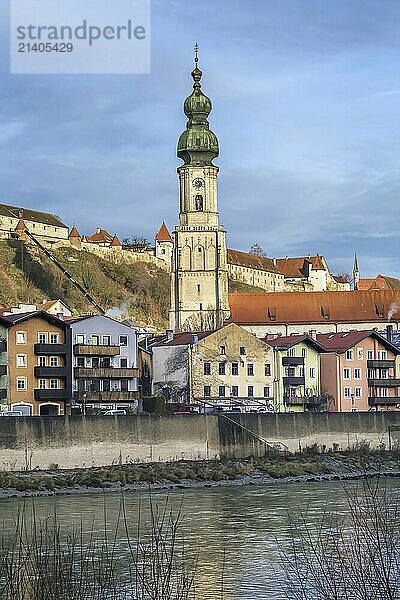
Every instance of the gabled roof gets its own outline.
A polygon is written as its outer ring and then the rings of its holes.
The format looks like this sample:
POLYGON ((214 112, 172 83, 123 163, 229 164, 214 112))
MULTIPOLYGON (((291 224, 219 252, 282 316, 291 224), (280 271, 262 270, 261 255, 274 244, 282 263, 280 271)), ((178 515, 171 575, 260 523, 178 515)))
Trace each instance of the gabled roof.
POLYGON ((172 238, 168 229, 165 223, 164 221, 155 237, 156 242, 173 242, 172 238))
POLYGON ((78 238, 80 239, 81 237, 75 225, 74 224, 69 234, 69 239, 74 238, 78 238))
POLYGON ((306 276, 308 272, 308 268, 307 264, 310 264, 312 270, 326 270, 324 265, 323 258, 318 254, 314 256, 302 257, 296 257, 290 258, 288 257, 276 259, 277 268, 283 273, 286 278, 297 278, 306 276))
POLYGON ((326 350, 341 353, 345 352, 360 343, 365 339, 369 337, 373 337, 382 343, 387 348, 396 354, 400 354, 400 349, 388 341, 386 337, 373 330, 367 331, 354 331, 322 334, 317 334, 317 340, 326 350))
POLYGON ((182 346, 191 345, 193 338, 193 336, 197 336, 198 340, 203 339, 213 333, 213 331, 206 332, 186 332, 173 334, 173 340, 169 340, 165 333, 162 335, 160 341, 159 341, 152 345, 152 347, 167 346, 167 347, 174 346, 182 346))
POLYGON ((380 320, 389 320, 400 321, 400 290, 376 290, 371 291, 334 291, 312 292, 238 293, 229 293, 229 300, 231 315, 230 320, 239 324, 281 324, 294 323, 305 324, 339 322, 376 322, 380 320))
POLYGON ((92 236, 86 236, 86 240, 90 243, 107 243, 111 244, 112 240, 113 240, 113 236, 109 234, 106 230, 99 228, 98 229, 92 236))
POLYGON ((278 350, 285 350, 303 342, 321 352, 326 351, 319 341, 306 334, 302 335, 293 334, 289 336, 280 336, 273 339, 265 339, 264 341, 275 349, 278 350))
POLYGON ((250 268, 273 273, 280 274, 279 270, 275 264, 273 259, 266 257, 262 257, 257 255, 236 250, 228 249, 227 252, 227 260, 228 264, 250 268))
POLYGON ((358 290, 400 290, 400 279, 379 274, 374 278, 362 278, 358 280, 357 287, 358 290))
POLYGON ((0 215, 5 216, 9 218, 21 218, 21 217, 27 221, 33 222, 37 222, 53 226, 67 228, 67 226, 55 215, 25 208, 2 204, 0 204, 0 215))
POLYGON ((332 273, 332 277, 337 283, 346 284, 350 284, 350 283, 346 275, 333 275, 332 273))
POLYGON ((26 225, 23 219, 21 217, 18 222, 16 228, 15 226, 15 231, 22 232, 24 232, 26 229, 26 225))
POLYGON ((54 324, 60 327, 65 329, 66 325, 64 321, 59 319, 54 315, 52 315, 44 311, 34 311, 32 312, 11 314, 13 315, 0 316, 0 322, 7 327, 11 327, 15 325, 26 321, 32 318, 41 318, 45 320, 50 323, 54 324))

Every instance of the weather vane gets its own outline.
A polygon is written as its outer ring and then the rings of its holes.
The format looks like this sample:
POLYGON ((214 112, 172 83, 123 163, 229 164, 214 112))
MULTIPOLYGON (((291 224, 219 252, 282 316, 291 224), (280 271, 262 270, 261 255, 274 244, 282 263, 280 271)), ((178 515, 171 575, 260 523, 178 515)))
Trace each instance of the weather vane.
POLYGON ((194 48, 195 54, 195 63, 197 64, 199 60, 198 55, 199 47, 198 43, 196 43, 194 48))

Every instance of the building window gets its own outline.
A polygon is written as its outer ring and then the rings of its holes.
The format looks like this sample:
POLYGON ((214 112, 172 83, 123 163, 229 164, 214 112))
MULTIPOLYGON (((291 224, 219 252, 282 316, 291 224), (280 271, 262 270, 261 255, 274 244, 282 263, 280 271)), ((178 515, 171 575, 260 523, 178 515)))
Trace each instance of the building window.
POLYGON ((360 379, 362 378, 361 373, 361 369, 359 368, 355 368, 354 371, 354 378, 356 379, 360 379))
POLYGON ((316 376, 316 372, 315 368, 310 368, 310 378, 315 378, 316 376))
POLYGON ((307 348, 302 348, 301 353, 302 357, 305 358, 307 357, 307 348))
POLYGON ((264 369, 265 376, 271 376, 271 364, 267 363, 266 365, 265 363, 265 371, 264 369))
POLYGON ((200 293, 201 289, 200 283, 199 285, 198 283, 197 288, 198 293, 200 293))
POLYGON ((231 393, 232 397, 238 397, 238 386, 232 386, 231 389, 231 393))
POLYGON ((254 396, 254 387, 252 386, 248 386, 248 396, 249 398, 254 396))
POLYGON ((386 360, 387 358, 387 351, 385 350, 378 350, 378 360, 386 360))
POLYGON ((51 356, 50 359, 50 366, 53 367, 57 367, 58 365, 58 357, 54 356, 51 356))
POLYGON ((374 379, 374 369, 368 369, 368 379, 374 379))
POLYGON ((352 361, 354 357, 354 354, 353 349, 351 349, 346 351, 346 359, 352 361))
POLYGON ((84 344, 85 342, 85 336, 83 334, 79 334, 77 335, 76 336, 76 344, 84 344))
POLYGON ((119 345, 125 347, 129 346, 128 345, 128 336, 124 335, 120 335, 119 338, 119 345))
POLYGON ((20 345, 22 344, 26 344, 26 332, 18 331, 20 332, 16 332, 16 344, 20 345))
POLYGON ((85 358, 83 357, 77 357, 76 361, 76 365, 79 367, 85 367, 85 358))
POLYGON ((291 357, 295 357, 295 347, 293 347, 288 350, 288 356, 291 357))
POLYGON ((226 346, 222 345, 221 344, 219 351, 220 349, 220 355, 226 355, 226 346))
POLYGON ((17 390, 21 391, 22 390, 26 390, 27 388, 27 381, 25 377, 21 378, 17 378, 17 390))
POLYGON ((48 337, 47 333, 39 333, 38 336, 38 343, 41 344, 45 344, 47 343, 48 337))
POLYGON ((380 378, 383 379, 388 379, 388 369, 380 369, 380 378))
POLYGON ((367 360, 373 360, 374 358, 374 351, 372 350, 368 350, 367 353, 367 360))
POLYGON ((109 335, 106 335, 102 336, 102 345, 105 346, 110 346, 111 344, 111 337, 109 335))
POLYGON ((270 396, 270 388, 269 386, 265 386, 264 389, 264 396, 265 398, 269 398, 270 396))
POLYGON ((46 389, 46 379, 39 379, 39 389, 46 389))
POLYGON ((209 362, 205 362, 204 365, 204 375, 210 375, 211 373, 211 363, 209 362))
POLYGON ((241 356, 246 355, 246 348, 244 347, 240 347, 240 354, 241 356))
MULTIPOLYGON (((128 368, 128 359, 126 358, 120 358, 120 368, 128 368)), ((110 366, 109 364, 108 366, 110 366)))
POLYGON ((351 398, 352 394, 352 388, 346 387, 344 389, 344 397, 347 398, 351 398))
POLYGON ((238 364, 237 362, 233 362, 232 365, 232 375, 238 375, 239 373, 238 364))
POLYGON ((344 368, 343 371, 343 375, 344 379, 348 379, 347 380, 351 379, 351 372, 350 368, 344 368))
POLYGON ((225 386, 219 386, 219 397, 225 397, 225 386))
POLYGON ((356 387, 355 390, 355 397, 358 398, 362 398, 362 388, 360 387, 356 387))
POLYGON ((97 345, 95 346, 99 345, 99 336, 97 335, 92 335, 91 338, 91 345, 97 345))
POLYGON ((58 389, 58 380, 56 379, 50 379, 50 389, 58 389))
POLYGON ((208 384, 207 386, 204 386, 204 397, 210 397, 211 395, 211 388, 208 384))
POLYGON ((44 367, 46 366, 46 356, 39 356, 39 366, 44 367))
POLYGON ((26 355, 20 354, 22 355, 17 355, 17 367, 26 367, 26 355))
POLYGON ((57 344, 59 340, 59 334, 57 333, 50 333, 50 344, 57 344))
POLYGON ((357 348, 357 356, 358 360, 362 360, 364 355, 364 351, 363 348, 357 348))
POLYGON ((247 375, 249 376, 253 376, 254 374, 254 365, 252 363, 248 363, 250 364, 247 364, 247 375))
POLYGON ((225 375, 226 369, 226 363, 219 362, 219 375, 225 375))

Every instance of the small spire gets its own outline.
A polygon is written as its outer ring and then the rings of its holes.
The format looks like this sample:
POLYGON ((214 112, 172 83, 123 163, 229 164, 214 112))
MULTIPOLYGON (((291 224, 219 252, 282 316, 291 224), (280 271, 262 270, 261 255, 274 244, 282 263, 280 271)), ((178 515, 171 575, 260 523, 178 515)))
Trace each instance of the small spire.
POLYGON ((201 87, 200 82, 200 81, 202 77, 202 71, 198 68, 199 58, 198 56, 199 46, 197 42, 194 47, 195 56, 194 61, 195 65, 194 69, 191 74, 193 78, 194 82, 194 86, 195 91, 199 92, 201 87))
POLYGON ((195 60, 195 66, 196 68, 197 64, 199 61, 198 55, 199 47, 198 43, 196 42, 194 49, 195 55, 194 62, 195 60))

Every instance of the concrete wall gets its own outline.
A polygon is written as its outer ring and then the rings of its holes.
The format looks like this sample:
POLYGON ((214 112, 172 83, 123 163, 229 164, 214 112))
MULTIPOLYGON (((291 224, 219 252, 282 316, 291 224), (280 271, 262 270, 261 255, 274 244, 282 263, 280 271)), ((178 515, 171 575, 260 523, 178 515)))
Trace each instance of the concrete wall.
POLYGON ((377 413, 258 414, 218 416, 194 415, 168 415, 108 417, 70 417, 20 418, 0 417, 0 468, 10 470, 32 469, 36 467, 46 469, 52 464, 58 464, 60 468, 89 467, 124 463, 225 458, 245 458, 252 455, 261 456, 265 453, 265 442, 285 444, 291 452, 316 443, 330 447, 337 443, 343 450, 366 441, 374 447, 384 444, 389 448, 389 427, 392 427, 391 438, 393 443, 400 439, 400 413, 376 412, 377 413))

